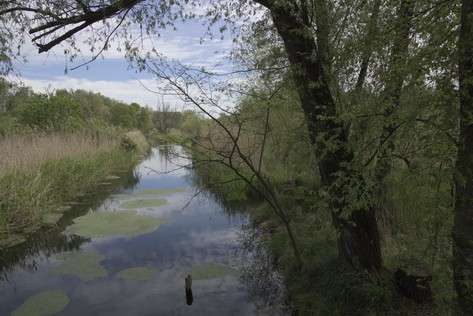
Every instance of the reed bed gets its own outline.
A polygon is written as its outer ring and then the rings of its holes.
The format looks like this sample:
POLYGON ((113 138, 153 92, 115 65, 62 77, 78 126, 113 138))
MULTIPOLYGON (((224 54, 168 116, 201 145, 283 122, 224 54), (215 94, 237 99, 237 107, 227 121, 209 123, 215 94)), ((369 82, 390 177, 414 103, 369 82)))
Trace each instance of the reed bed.
POLYGON ((95 189, 110 175, 132 168, 137 161, 137 155, 132 152, 127 152, 120 148, 120 142, 108 136, 84 133, 78 134, 32 135, 13 136, 0 140, 0 248, 12 246, 25 240, 27 235, 45 225, 53 224, 60 218, 58 210, 77 198, 95 189))
POLYGON ((117 147, 117 140, 107 135, 102 135, 86 133, 80 133, 78 134, 60 134, 38 135, 15 135, 4 138, 0 138, 0 177, 4 174, 13 171, 19 171, 23 170, 34 169, 48 161, 54 160, 58 160, 70 157, 84 156, 109 151, 117 147))

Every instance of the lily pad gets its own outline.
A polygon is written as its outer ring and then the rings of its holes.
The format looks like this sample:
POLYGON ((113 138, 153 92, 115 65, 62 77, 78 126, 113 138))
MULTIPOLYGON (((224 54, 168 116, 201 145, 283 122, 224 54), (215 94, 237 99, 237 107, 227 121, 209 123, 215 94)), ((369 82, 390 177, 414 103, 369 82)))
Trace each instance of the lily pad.
POLYGON ((73 224, 67 230, 73 233, 85 237, 91 237, 124 236, 135 236, 152 232, 158 228, 163 221, 154 217, 143 215, 138 215, 136 211, 119 211, 115 212, 92 212, 84 216, 75 219, 73 224))
POLYGON ((130 200, 125 202, 120 205, 120 208, 125 209, 133 209, 144 208, 157 207, 168 204, 166 203, 168 202, 164 199, 133 199, 135 200, 130 200))
POLYGON ((142 281, 146 281, 151 279, 153 277, 154 271, 151 269, 147 267, 132 267, 134 268, 129 268, 121 271, 117 273, 117 277, 124 280, 142 281))
POLYGON ((233 276, 237 275, 237 271, 230 267, 222 264, 212 263, 201 264, 203 265, 192 266, 192 278, 195 280, 200 280, 218 278, 222 278, 225 276, 233 276))
POLYGON ((73 275, 78 277, 84 281, 89 281, 98 278, 105 277, 108 275, 107 271, 100 263, 104 258, 103 256, 98 254, 95 252, 82 252, 78 253, 69 253, 64 256, 64 261, 59 267, 52 268, 52 272, 59 274, 68 275, 73 275))
POLYGON ((141 195, 160 195, 160 196, 164 195, 168 195, 176 193, 184 192, 186 190, 183 188, 175 188, 173 189, 144 189, 136 192, 136 194, 141 195))
POLYGON ((52 290, 39 293, 30 297, 20 306, 12 313, 12 316, 45 316, 54 315, 64 310, 70 301, 67 295, 63 291, 57 290, 52 290))

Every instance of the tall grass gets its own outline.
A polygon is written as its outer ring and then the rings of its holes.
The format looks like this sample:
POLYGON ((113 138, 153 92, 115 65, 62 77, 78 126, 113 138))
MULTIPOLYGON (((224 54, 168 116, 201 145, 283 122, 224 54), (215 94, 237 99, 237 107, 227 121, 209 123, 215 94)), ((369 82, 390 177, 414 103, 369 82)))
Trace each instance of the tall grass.
POLYGON ((76 198, 96 188, 108 175, 131 168, 136 161, 136 155, 131 152, 127 152, 120 149, 119 142, 109 137, 84 134, 66 135, 55 135, 25 136, 14 136, 0 141, 0 246, 11 245, 22 240, 26 234, 36 230, 46 223, 51 224, 60 218, 62 206, 72 201, 76 198))
POLYGON ((94 134, 80 133, 78 134, 56 134, 34 135, 14 135, 0 139, 0 176, 13 170, 25 170, 31 168, 36 168, 47 161, 93 154, 100 152, 110 151, 117 146, 117 140, 107 135, 100 135, 94 134))

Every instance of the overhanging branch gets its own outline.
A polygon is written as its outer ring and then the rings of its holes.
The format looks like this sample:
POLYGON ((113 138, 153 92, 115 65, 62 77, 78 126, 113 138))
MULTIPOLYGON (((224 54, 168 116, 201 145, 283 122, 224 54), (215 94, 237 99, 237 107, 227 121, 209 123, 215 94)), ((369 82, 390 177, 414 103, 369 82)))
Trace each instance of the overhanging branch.
POLYGON ((79 8, 75 8, 75 15, 69 16, 68 13, 58 15, 52 12, 36 8, 26 7, 14 7, 5 9, 0 11, 0 15, 15 12, 33 12, 47 19, 41 25, 30 28, 29 33, 34 34, 40 32, 44 32, 33 38, 33 42, 48 35, 53 34, 62 28, 73 26, 73 28, 44 44, 40 43, 36 43, 39 49, 39 53, 46 52, 71 37, 85 28, 92 25, 97 22, 111 18, 128 11, 143 0, 117 0, 106 6, 97 9, 93 12, 91 7, 86 7, 84 2, 77 0, 76 3, 79 4, 79 8))

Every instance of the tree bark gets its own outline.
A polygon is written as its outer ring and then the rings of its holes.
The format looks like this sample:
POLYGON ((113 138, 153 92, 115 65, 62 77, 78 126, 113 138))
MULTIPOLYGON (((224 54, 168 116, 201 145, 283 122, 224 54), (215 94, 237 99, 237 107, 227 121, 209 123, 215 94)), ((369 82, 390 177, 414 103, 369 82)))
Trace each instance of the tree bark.
POLYGON ((473 315, 473 0, 462 0, 461 26, 459 44, 459 71, 460 93, 460 133, 458 157, 456 164, 455 189, 455 210, 453 234, 453 256, 454 282, 458 297, 459 310, 461 315, 473 315))
POLYGON ((314 38, 309 19, 288 2, 268 1, 259 1, 270 10, 273 21, 279 34, 283 40, 291 67, 292 75, 297 87, 302 107, 308 123, 309 134, 315 149, 315 153, 318 161, 318 169, 323 185, 329 192, 334 224, 339 232, 339 255, 350 263, 368 271, 378 271, 382 265, 382 259, 379 244, 379 235, 376 220, 372 209, 350 211, 350 201, 345 195, 350 189, 349 185, 356 181, 363 184, 363 179, 352 169, 353 153, 347 145, 348 141, 347 132, 343 123, 337 115, 336 102, 332 89, 332 76, 329 43, 329 14, 326 0, 316 0, 317 41, 314 38))

